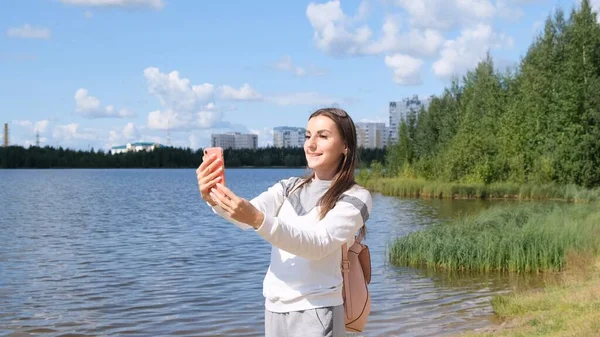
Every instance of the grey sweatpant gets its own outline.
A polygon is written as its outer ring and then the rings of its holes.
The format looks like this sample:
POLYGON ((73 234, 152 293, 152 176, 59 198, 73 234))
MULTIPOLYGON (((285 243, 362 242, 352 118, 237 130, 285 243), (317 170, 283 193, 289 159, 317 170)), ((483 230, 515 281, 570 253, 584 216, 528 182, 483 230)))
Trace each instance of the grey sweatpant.
POLYGON ((328 307, 283 313, 276 313, 265 310, 265 337, 342 337, 346 336, 345 330, 344 313, 343 305, 328 307))

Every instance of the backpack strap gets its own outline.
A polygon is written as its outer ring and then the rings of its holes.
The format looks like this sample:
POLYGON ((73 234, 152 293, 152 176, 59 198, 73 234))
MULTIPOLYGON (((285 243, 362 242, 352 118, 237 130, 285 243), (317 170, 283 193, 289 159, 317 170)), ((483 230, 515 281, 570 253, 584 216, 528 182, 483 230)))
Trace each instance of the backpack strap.
MULTIPOLYGON (((350 263, 348 259, 348 250, 347 243, 342 244, 342 272, 343 280, 348 280, 349 278, 350 267, 350 263)), ((344 298, 345 312, 347 319, 351 319, 350 314, 352 312, 351 307, 352 300, 351 302, 350 297, 351 299, 350 287, 343 281, 343 294, 344 298)))

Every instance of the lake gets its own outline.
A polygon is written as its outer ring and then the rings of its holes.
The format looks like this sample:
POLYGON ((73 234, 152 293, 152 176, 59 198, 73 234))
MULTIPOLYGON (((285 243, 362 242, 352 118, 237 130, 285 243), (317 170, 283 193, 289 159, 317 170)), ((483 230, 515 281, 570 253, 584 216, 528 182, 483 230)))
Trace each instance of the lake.
MULTIPOLYGON (((269 263, 270 245, 250 231, 244 231, 216 216, 200 198, 194 169, 160 169, 81 170, 0 170, 0 336, 263 336, 264 299, 262 295, 262 281, 269 263)), ((366 243, 372 252, 372 311, 366 331, 359 336, 441 336, 493 324, 490 296, 519 287, 527 287, 536 281, 505 276, 458 276, 390 265, 387 261, 387 250, 393 239, 462 213, 476 212, 492 204, 481 200, 441 200, 399 199, 374 193, 366 243)), ((252 198, 281 179, 305 174, 303 169, 231 169, 226 172, 228 186, 241 197, 252 198)))

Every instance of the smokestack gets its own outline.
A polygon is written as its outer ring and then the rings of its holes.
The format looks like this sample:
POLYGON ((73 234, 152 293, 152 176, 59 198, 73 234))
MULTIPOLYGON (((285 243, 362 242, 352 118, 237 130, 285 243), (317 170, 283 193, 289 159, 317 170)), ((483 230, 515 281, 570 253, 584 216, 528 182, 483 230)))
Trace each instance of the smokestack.
POLYGON ((8 123, 5 123, 4 126, 4 147, 8 147, 9 140, 9 136, 8 123))

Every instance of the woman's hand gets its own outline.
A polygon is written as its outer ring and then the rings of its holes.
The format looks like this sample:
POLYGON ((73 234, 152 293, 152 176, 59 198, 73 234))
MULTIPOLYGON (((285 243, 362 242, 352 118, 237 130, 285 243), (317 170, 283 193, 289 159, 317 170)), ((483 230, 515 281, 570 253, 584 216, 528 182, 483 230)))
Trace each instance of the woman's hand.
POLYGON ((214 155, 203 158, 203 161, 196 171, 198 184, 201 195, 204 200, 213 206, 217 205, 210 196, 210 190, 221 180, 220 176, 219 176, 222 170, 221 161, 215 159, 218 158, 214 155))
POLYGON ((249 225, 256 229, 260 227, 264 220, 264 214, 255 207, 247 200, 236 196, 233 192, 223 185, 217 182, 216 188, 214 188, 210 191, 210 195, 216 204, 222 208, 227 214, 231 218, 235 220, 249 225))

